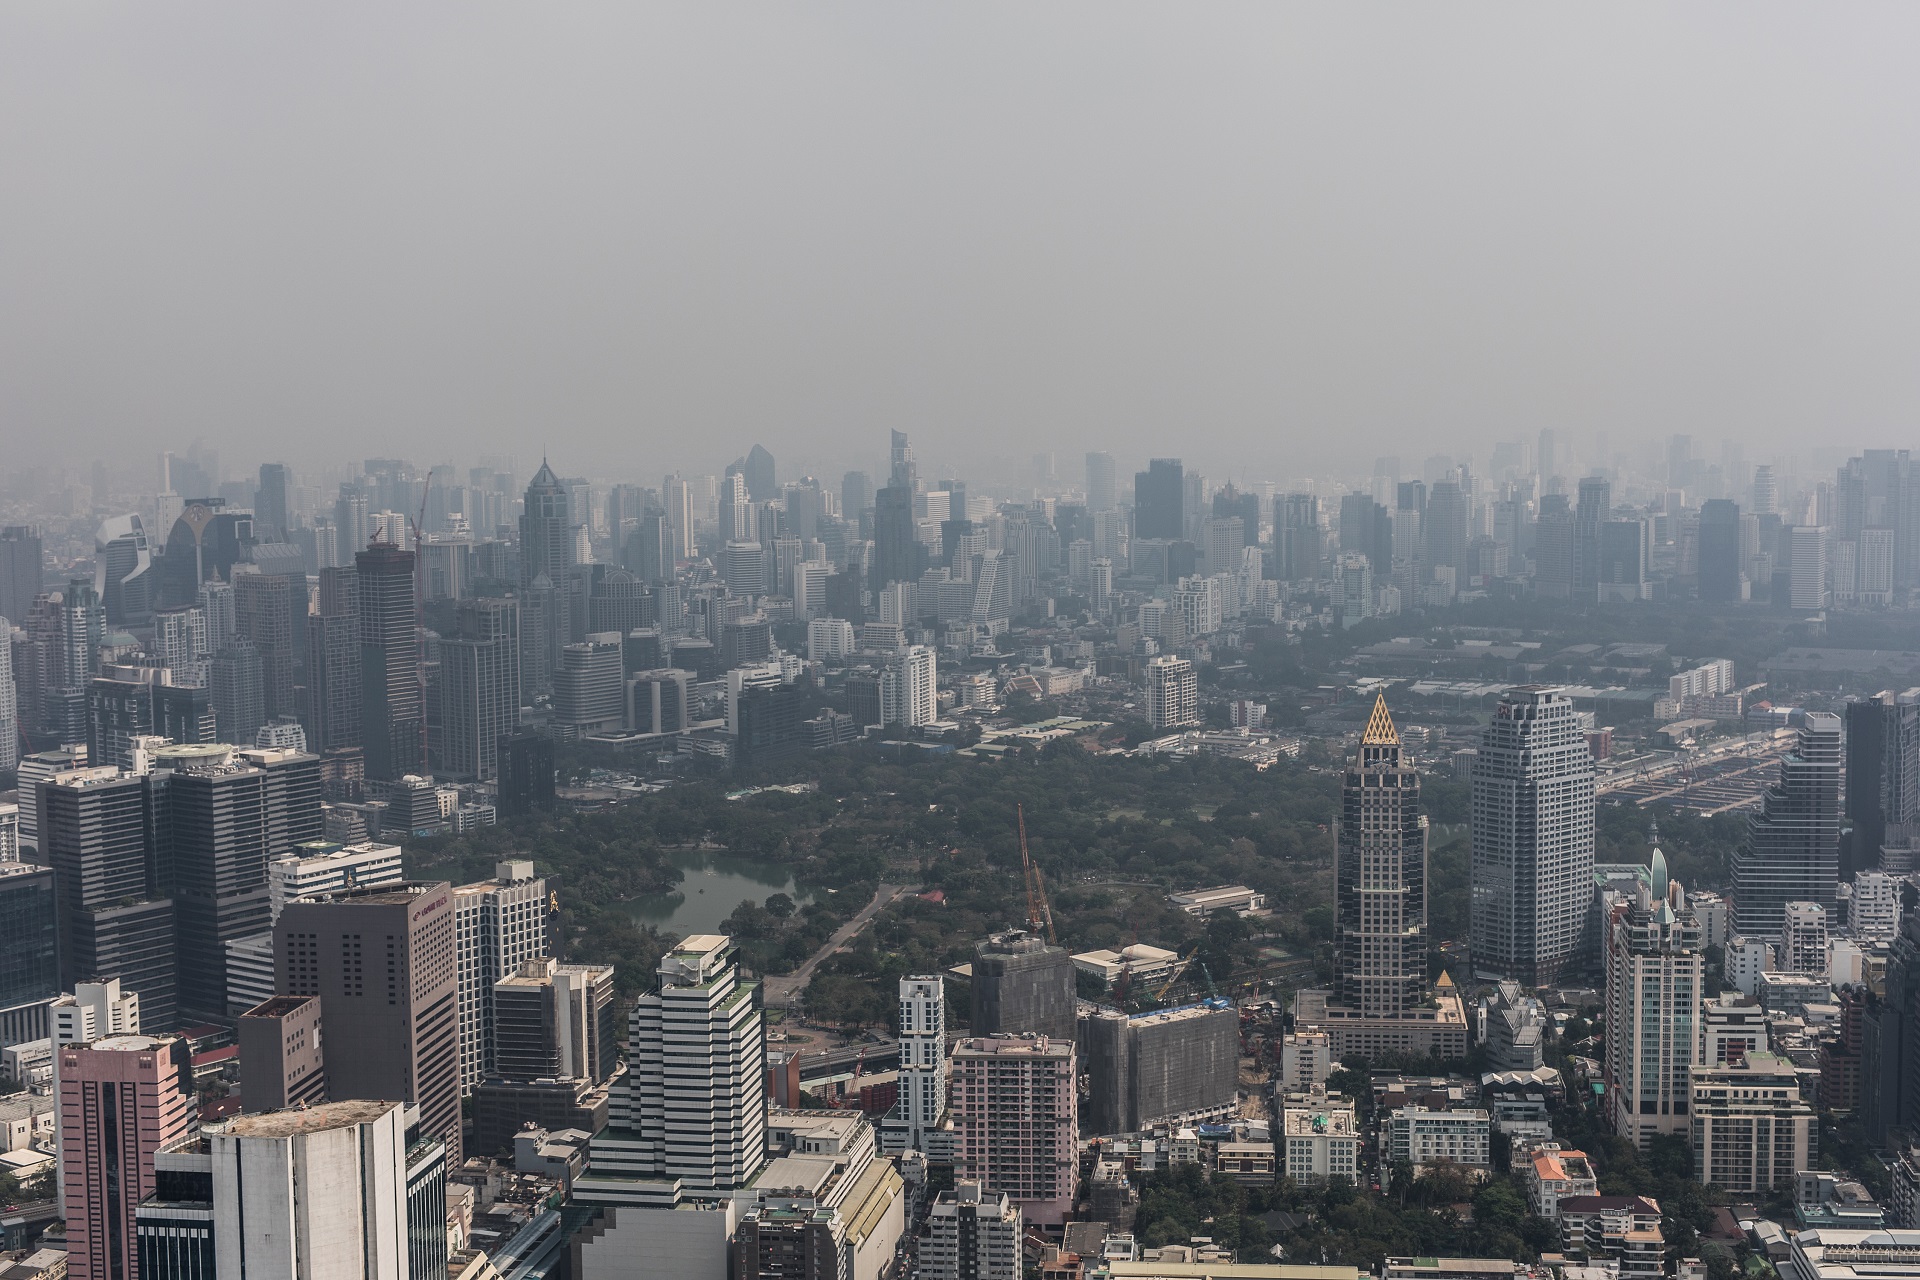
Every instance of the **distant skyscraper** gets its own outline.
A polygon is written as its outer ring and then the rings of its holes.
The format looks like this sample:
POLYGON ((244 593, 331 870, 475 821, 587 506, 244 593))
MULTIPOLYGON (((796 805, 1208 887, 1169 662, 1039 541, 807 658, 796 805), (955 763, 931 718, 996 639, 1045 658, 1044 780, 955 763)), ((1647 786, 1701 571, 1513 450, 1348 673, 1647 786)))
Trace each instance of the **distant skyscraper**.
MULTIPOLYGON (((249 571, 235 574, 233 580, 236 623, 239 635, 252 642, 260 656, 264 718, 269 719, 297 714, 294 692, 295 649, 293 642, 294 610, 288 577, 249 571)), ((305 583, 302 577, 299 595, 299 613, 302 623, 307 617, 305 583)))
POLYGON ((20 712, 12 661, 14 628, 0 615, 0 772, 12 772, 18 767, 21 735, 20 712))
POLYGON ((844 474, 841 487, 841 517, 851 524, 857 524, 863 511, 873 503, 873 489, 870 477, 863 471, 849 471, 844 474))
POLYGON ((305 619, 308 628, 307 665, 308 714, 305 722, 310 750, 320 753, 361 744, 361 655, 359 637, 359 597, 357 571, 350 566, 321 569, 318 611, 305 619))
POLYGON ((1291 493, 1279 500, 1281 509, 1275 516, 1275 545, 1276 574, 1282 581, 1305 581, 1317 577, 1322 553, 1322 533, 1319 525, 1318 500, 1313 494, 1291 493))
POLYGON ((290 500, 291 476, 287 465, 276 463, 262 463, 259 469, 259 485, 256 491, 254 510, 256 534, 260 539, 283 542, 291 540, 290 500))
POLYGON ((146 532, 139 516, 135 514, 106 520, 95 536, 95 587, 101 596, 107 622, 117 627, 142 627, 150 621, 157 592, 157 577, 146 532))
POLYGON ((1545 483, 1557 474, 1563 463, 1560 457, 1556 432, 1550 428, 1543 428, 1538 434, 1536 450, 1536 469, 1544 487, 1545 483))
POLYGON ((1364 493, 1350 493, 1342 496, 1339 520, 1340 543, 1342 552, 1366 556, 1373 573, 1379 578, 1390 574, 1392 565, 1393 522, 1386 508, 1364 493))
POLYGON ((1355 759, 1346 773, 1336 843, 1336 904, 1338 964, 1333 1002, 1367 1019, 1399 1019, 1415 1008, 1427 994, 1427 824, 1421 811, 1419 773, 1403 758, 1401 742, 1382 696, 1378 698, 1355 759))
POLYGON ((456 635, 440 642, 442 727, 434 747, 437 771, 454 777, 490 781, 497 775, 497 740, 517 727, 520 705, 517 601, 511 598, 480 597, 461 601, 456 612, 456 635))
POLYGON ((1808 612, 1823 610, 1831 604, 1828 576, 1829 570, 1829 530, 1825 525, 1793 526, 1789 532, 1789 606, 1793 611, 1808 612))
POLYGON ((1574 511, 1574 598, 1584 603, 1593 603, 1598 597, 1601 561, 1601 526, 1611 518, 1611 485, 1604 477, 1586 477, 1579 482, 1577 504, 1574 511))
POLYGON ((1839 716, 1824 712, 1808 712, 1800 729, 1795 750, 1782 758, 1779 782, 1765 793, 1761 811, 1749 817, 1746 839, 1732 856, 1735 931, 1749 937, 1771 938, 1780 935, 1788 902, 1812 902, 1833 913, 1837 897, 1843 776, 1843 725, 1839 716))
POLYGON ((1777 492, 1774 474, 1771 466, 1762 464, 1755 468, 1752 484, 1752 509, 1754 514, 1759 515, 1777 514, 1777 492))
POLYGON ((1638 519, 1604 521, 1600 529, 1600 558, 1596 588, 1597 600, 1610 602, 1631 601, 1649 598, 1650 590, 1649 574, 1650 540, 1648 522, 1638 519))
POLYGON ((1467 550, 1469 539, 1470 501, 1456 481, 1442 481, 1433 485, 1429 493, 1423 523, 1425 535, 1425 566, 1429 574, 1433 567, 1452 567, 1462 579, 1467 573, 1467 550))
POLYGON ((1711 499, 1702 503, 1699 524, 1699 596, 1702 601, 1721 603, 1741 600, 1742 558, 1740 544, 1740 509, 1735 502, 1725 499, 1711 499))
POLYGON ((266 719, 261 656, 251 640, 235 637, 209 661, 209 701, 216 718, 216 734, 221 740, 232 743, 251 743, 266 719))
POLYGON ((324 1058, 330 1098, 395 1100, 418 1105, 424 1132, 445 1135, 451 1164, 460 1163, 461 1134, 458 990, 453 892, 446 882, 411 882, 288 902, 274 929, 276 993, 289 996, 319 996, 325 1016, 324 1058))
POLYGON ((927 555, 918 539, 913 512, 913 495, 911 489, 892 484, 875 494, 874 549, 871 588, 875 595, 893 582, 917 582, 927 555))
POLYGON ((41 539, 36 529, 30 526, 10 526, 0 529, 0 615, 17 625, 23 624, 35 599, 43 590, 43 559, 41 539))
POLYGON ((389 780, 424 771, 424 693, 415 621, 414 554, 387 543, 376 543, 356 554, 362 682, 362 739, 367 777, 389 780))
POLYGON ((1542 498, 1535 539, 1535 591, 1543 599, 1569 600, 1573 598, 1576 556, 1574 516, 1565 494, 1548 494, 1542 498))
POLYGON ((156 1155, 188 1138, 196 1127, 190 1059, 185 1042, 169 1037, 122 1035, 61 1047, 57 1067, 63 1197, 66 1223, 67 1275, 75 1280, 120 1280, 148 1273, 137 1266, 136 1225, 139 1204, 156 1192, 156 1155))
POLYGON ((1135 474, 1134 537, 1146 539, 1182 540, 1187 537, 1184 517, 1185 479, 1181 460, 1151 459, 1148 470, 1135 474))
POLYGON ((771 502, 779 497, 774 456, 763 446, 756 443, 744 460, 743 472, 751 498, 756 502, 771 502))
POLYGON ((521 519, 520 571, 522 591, 531 591, 537 584, 552 589, 552 603, 540 618, 524 617, 520 640, 523 646, 541 646, 532 652, 545 655, 545 661, 532 664, 528 674, 535 684, 527 693, 548 692, 561 647, 572 639, 571 620, 575 557, 574 521, 569 491, 544 462, 525 492, 525 511, 521 519), (532 624, 539 621, 541 629, 537 634, 532 624))
POLYGON ((914 453, 907 435, 896 430, 891 432, 889 483, 891 487, 902 488, 910 492, 916 490, 918 477, 914 453))
POLYGON ((497 747, 497 765, 499 772, 496 788, 498 813, 503 817, 523 816, 552 809, 555 802, 555 772, 552 739, 540 734, 516 732, 500 738, 497 747))
POLYGON ((1472 955, 1475 971, 1534 985, 1552 984, 1590 958, 1581 953, 1591 900, 1595 833, 1594 763, 1571 699, 1559 689, 1525 685, 1504 694, 1478 748, 1472 771, 1472 955))
POLYGON ((1088 452, 1085 457, 1087 508, 1089 512, 1104 512, 1114 510, 1117 505, 1117 480, 1116 463, 1112 453, 1103 452, 1088 452))

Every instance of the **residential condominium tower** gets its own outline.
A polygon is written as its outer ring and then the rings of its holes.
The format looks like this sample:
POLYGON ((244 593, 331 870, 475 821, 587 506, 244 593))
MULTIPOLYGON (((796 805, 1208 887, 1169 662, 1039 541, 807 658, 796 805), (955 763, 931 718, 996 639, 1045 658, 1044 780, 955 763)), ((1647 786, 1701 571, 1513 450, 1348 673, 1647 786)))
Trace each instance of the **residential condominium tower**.
POLYGON ((1669 879, 1663 853, 1653 849, 1649 880, 1636 883, 1633 898, 1616 900, 1603 926, 1607 1036, 1604 1070, 1613 1131, 1644 1150, 1654 1135, 1688 1133, 1692 1067, 1701 1060, 1703 1041, 1700 1031, 1704 976, 1703 930, 1680 884, 1669 879))
POLYGON ((1592 961, 1582 953, 1583 931, 1591 904, 1594 851, 1594 762, 1571 700, 1560 688, 1524 685, 1503 695, 1485 732, 1472 771, 1472 847, 1471 950, 1476 972, 1536 986, 1548 984, 1592 961))

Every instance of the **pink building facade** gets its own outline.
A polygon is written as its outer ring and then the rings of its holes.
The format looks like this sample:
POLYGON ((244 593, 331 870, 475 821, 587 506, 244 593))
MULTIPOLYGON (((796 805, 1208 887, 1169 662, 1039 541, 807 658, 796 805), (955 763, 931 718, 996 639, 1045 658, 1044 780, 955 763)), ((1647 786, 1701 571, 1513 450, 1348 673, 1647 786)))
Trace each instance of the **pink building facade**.
POLYGON ((68 1246, 68 1274, 71 1280, 120 1280, 137 1275, 136 1208, 155 1188, 155 1153, 191 1136, 196 1123, 191 1096, 181 1089, 181 1059, 172 1038, 125 1035, 60 1048, 58 1064, 63 1190, 68 1246))
POLYGON ((957 1180, 977 1180, 989 1190, 1003 1192, 1019 1205, 1027 1222, 1045 1224, 1064 1223, 1075 1198, 1078 1168, 1076 1148, 1077 1121, 1076 1066, 1072 1042, 1038 1036, 997 1036, 960 1040, 952 1052, 949 1082, 949 1112, 958 1144, 957 1180))

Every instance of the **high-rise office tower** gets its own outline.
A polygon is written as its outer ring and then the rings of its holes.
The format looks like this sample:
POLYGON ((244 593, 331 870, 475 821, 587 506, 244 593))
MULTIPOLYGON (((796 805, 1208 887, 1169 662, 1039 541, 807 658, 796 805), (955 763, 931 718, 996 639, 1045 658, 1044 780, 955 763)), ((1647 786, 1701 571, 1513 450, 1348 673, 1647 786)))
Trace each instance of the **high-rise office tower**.
POLYGON ((316 996, 275 996, 239 1015, 237 1022, 237 1038, 244 1091, 243 1104, 248 1112, 264 1112, 289 1107, 308 1107, 327 1102, 320 998, 316 996))
POLYGON ((548 661, 537 666, 538 692, 546 692, 562 646, 572 638, 571 627, 573 568, 576 563, 573 529, 574 521, 569 492, 544 461, 527 489, 521 525, 520 572, 523 591, 540 578, 546 578, 556 596, 552 607, 543 620, 545 630, 537 636, 523 626, 521 642, 525 645, 541 644, 548 661))
POLYGON ((729 1192, 747 1185, 765 1162, 767 1114, 763 1030, 753 984, 739 975, 734 940, 723 935, 692 935, 660 959, 658 990, 635 1001, 630 1018, 627 1086, 610 1100, 609 1127, 593 1140, 590 1171, 575 1183, 576 1199, 594 1203, 668 1209, 683 1200, 729 1192), (698 1053, 683 1052, 681 1046, 699 1046, 698 1053))
POLYGON ((1020 929, 993 934, 976 945, 972 970, 970 1031, 980 1035, 1040 1034, 1067 1040, 1076 1034, 1076 978, 1071 959, 1064 948, 1048 945, 1044 938, 1020 929))
POLYGON ((358 584, 362 686, 362 741, 368 778, 390 780, 425 770, 424 736, 425 720, 424 691, 415 618, 414 554, 390 543, 376 542, 354 557, 358 584))
POLYGON ((25 756, 19 763, 17 774, 17 790, 19 797, 18 831, 21 853, 37 853, 33 861, 50 866, 40 815, 39 790, 41 783, 60 773, 87 767, 88 748, 83 740, 59 749, 25 756))
POLYGON ((506 1080, 575 1079, 601 1083, 610 1077, 616 1065, 618 1048, 614 1022, 613 966, 607 965, 563 965, 547 956, 527 959, 497 982, 492 995, 496 1014, 495 1065, 492 1073, 506 1080))
POLYGON ((1773 468, 1769 465, 1762 464, 1755 468, 1752 481, 1751 494, 1752 511, 1757 515, 1778 514, 1778 494, 1773 468))
POLYGON ((1781 933, 1787 902, 1815 902, 1830 913, 1835 910, 1838 884, 1843 764, 1843 725, 1839 716, 1824 712, 1807 712, 1794 750, 1782 758, 1779 781, 1764 794, 1761 812, 1749 816, 1746 838, 1731 858, 1735 931, 1748 937, 1776 937, 1781 933))
POLYGON ((1566 496, 1562 494, 1547 494, 1542 497, 1535 537, 1535 593, 1545 599, 1569 600, 1573 598, 1576 569, 1575 518, 1566 496))
POLYGON ((890 460, 889 483, 892 487, 903 488, 910 492, 916 491, 918 478, 915 457, 909 438, 905 433, 895 430, 890 433, 890 460))
POLYGON ((1600 558, 1597 572, 1596 597, 1601 602, 1619 602, 1646 599, 1650 593, 1649 567, 1650 533, 1648 522, 1638 519, 1603 521, 1600 530, 1600 558))
POLYGON ((4 617, 0 617, 0 772, 12 772, 18 768, 21 737, 20 709, 13 665, 14 629, 4 617))
POLYGON ((318 753, 359 746, 363 729, 361 714, 361 656, 359 640, 359 597, 357 571, 351 567, 327 567, 320 571, 318 611, 306 619, 308 629, 307 666, 308 712, 305 722, 309 748, 318 753))
POLYGON ((152 835, 155 819, 148 779, 106 766, 69 771, 46 780, 41 786, 39 819, 42 859, 54 868, 61 948, 61 982, 66 987, 95 978, 115 977, 141 998, 146 1026, 162 1030, 173 1028, 176 1014, 176 933, 173 901, 166 895, 168 870, 160 865, 152 835))
POLYGON ((554 721, 569 726, 581 736, 622 728, 625 718, 623 638, 618 632, 589 634, 581 643, 562 646, 559 665, 554 674, 552 704, 554 721))
POLYGON ((1398 1019, 1421 1002, 1427 991, 1427 920, 1426 899, 1427 825, 1420 807, 1419 773, 1404 759, 1401 742, 1381 694, 1361 739, 1358 754, 1346 771, 1336 841, 1336 903, 1338 966, 1334 989, 1335 1001, 1367 1018, 1398 1019))
POLYGON ((185 1041, 167 1037, 123 1035, 60 1048, 57 1065, 61 1160, 67 1239, 67 1275, 75 1280, 117 1280, 146 1275, 137 1264, 136 1225, 138 1205, 156 1190, 155 1156, 189 1138, 196 1127, 190 1060, 185 1041))
POLYGON ((512 859, 497 863, 495 878, 456 887, 452 893, 456 926, 460 1040, 460 1085, 467 1092, 494 1071, 496 1036, 494 985, 518 971, 523 962, 549 954, 548 903, 545 879, 535 875, 532 859, 512 859))
POLYGON ((1574 510, 1574 571, 1573 597, 1585 604, 1597 600, 1601 560, 1601 526, 1611 518, 1611 485, 1604 477, 1585 477, 1579 482, 1577 504, 1574 510))
POLYGON ((1185 477, 1180 459, 1151 459, 1147 471, 1135 473, 1134 537, 1150 539, 1182 540, 1187 536, 1184 511, 1185 477))
POLYGON ((555 802, 555 772, 552 740, 544 735, 517 732, 500 738, 497 747, 498 778, 496 782, 496 802, 500 816, 521 816, 552 809, 555 802))
POLYGON ((1147 715, 1149 726, 1156 731, 1199 724, 1197 697, 1197 676, 1190 661, 1170 655, 1161 655, 1149 659, 1146 671, 1147 715))
POLYGON ((1793 611, 1808 612, 1823 610, 1831 604, 1831 593, 1829 589, 1829 529, 1823 525, 1792 526, 1788 534, 1789 606, 1793 611))
POLYGON ((1004 1191, 1033 1223, 1062 1223, 1073 1204, 1077 1182, 1076 1136, 1077 1120, 1076 1056, 1073 1043, 1037 1037, 982 1037, 959 1040, 951 1054, 949 1105, 957 1147, 955 1169, 956 1181, 978 1181, 987 1191, 1004 1191))
POLYGON ((1557 688, 1524 685, 1503 695, 1484 734, 1472 768, 1472 956, 1476 972, 1513 979, 1528 985, 1548 985, 1591 959, 1583 953, 1583 930, 1591 903, 1595 832, 1594 763, 1570 697, 1557 688))
POLYGON ((842 519, 853 525, 857 526, 864 511, 873 504, 873 487, 871 479, 865 471, 849 471, 843 474, 840 493, 840 514, 842 519))
POLYGON ((1466 572, 1471 501, 1457 481, 1436 482, 1430 490, 1423 519, 1425 550, 1423 579, 1429 579, 1431 568, 1452 567, 1464 578, 1466 572))
POLYGON ((1839 879, 1853 880, 1855 872, 1882 866, 1882 850, 1890 845, 1905 851, 1920 834, 1920 701, 1911 691, 1900 694, 1884 691, 1872 697, 1847 703, 1844 709, 1846 754, 1845 815, 1849 827, 1839 879))
POLYGON ((160 605, 175 606, 193 603, 200 585, 217 577, 229 581, 235 564, 244 562, 254 542, 252 513, 225 510, 221 498, 209 497, 189 500, 167 535, 166 552, 161 564, 160 605))
POLYGON ((663 479, 662 494, 670 537, 666 567, 670 578, 679 561, 687 559, 693 555, 695 544, 695 514, 690 482, 676 475, 669 475, 663 479))
POLYGON ((1535 463, 1536 470, 1543 484, 1557 474, 1563 463, 1557 441, 1557 434, 1552 428, 1543 428, 1538 432, 1535 463))
POLYGON ((461 1135, 458 991, 453 891, 446 882, 412 882, 289 902, 274 929, 277 994, 292 996, 319 996, 327 1023, 323 1049, 329 1094, 334 1100, 365 1099, 397 1100, 419 1106, 423 1132, 445 1136, 450 1164, 460 1163, 461 1135))
POLYGON ((209 661, 209 701, 216 720, 216 734, 221 740, 232 743, 251 743, 266 720, 262 660, 259 650, 250 639, 235 637, 209 661))
POLYGON ((1275 516, 1275 536, 1276 576, 1285 581, 1311 580, 1318 575, 1322 551, 1322 534, 1319 523, 1318 499, 1310 493, 1290 493, 1280 500, 1281 509, 1275 516))
POLYGON ((57 920, 54 872, 50 867, 28 862, 0 861, 0 1036, 14 1043, 46 1036, 44 1007, 61 992, 57 955, 57 920), (21 1026, 23 1017, 33 1025, 21 1026))
POLYGON ((1115 459, 1111 453, 1090 451, 1085 456, 1087 510, 1094 513, 1112 511, 1117 505, 1117 475, 1115 459))
POLYGON ((1740 511, 1738 504, 1726 499, 1709 499, 1702 504, 1699 521, 1699 596, 1702 601, 1720 603, 1737 601, 1743 598, 1740 511))
POLYGON ((254 750, 227 755, 183 758, 171 768, 156 768, 149 780, 155 814, 155 854, 172 871, 168 882, 178 931, 178 1008, 207 1019, 223 1017, 227 1009, 227 943, 268 929, 271 919, 268 863, 295 855, 298 847, 323 835, 319 757, 298 752, 254 750))
POLYGON ((259 484, 255 494, 254 509, 256 536, 264 540, 282 542, 291 541, 292 523, 290 517, 291 476, 287 465, 275 463, 262 463, 259 469, 259 484))
POLYGON ((774 457, 764 446, 756 444, 745 457, 741 468, 752 500, 758 502, 774 501, 779 495, 774 457))
POLYGON ((59 611, 60 670, 63 674, 62 683, 69 687, 80 688, 99 671, 99 650, 104 638, 105 614, 99 594, 90 581, 76 578, 70 581, 62 596, 59 611))
MULTIPOLYGON (((267 720, 296 713, 294 697, 294 675, 293 616, 288 577, 257 572, 238 572, 232 580, 238 634, 252 643, 260 655, 264 715, 267 720)), ((301 614, 305 618, 305 580, 301 584, 301 614)))
POLYGON ((915 975, 899 979, 899 1069, 897 1101, 881 1126, 885 1149, 926 1151, 927 1133, 938 1128, 946 1112, 948 1068, 945 1037, 945 997, 943 979, 938 975, 915 975))
POLYGON ((145 529, 137 513, 106 520, 95 536, 95 586, 100 595, 108 624, 120 627, 143 627, 149 622, 157 593, 157 578, 145 529))
POLYGON ((1342 552, 1366 556, 1374 575, 1383 577, 1392 571, 1393 520, 1383 506, 1364 493, 1350 493, 1342 496, 1339 517, 1339 533, 1342 552))
POLYGON ((461 601, 457 607, 455 636, 442 640, 439 647, 442 726, 434 745, 436 773, 491 782, 497 774, 497 743, 517 726, 521 702, 518 644, 518 604, 514 598, 479 597, 461 601))
POLYGON ((8 526, 0 529, 0 615, 18 625, 24 621, 35 599, 43 590, 43 555, 41 539, 37 530, 30 526, 8 526))
POLYGON ((410 1142, 405 1107, 392 1100, 355 1100, 232 1118, 208 1139, 206 1154, 161 1154, 156 1161, 164 1189, 138 1213, 143 1277, 270 1276, 355 1276, 370 1280, 408 1280, 447 1272, 447 1239, 444 1227, 435 1234, 421 1204, 436 1189, 445 1196, 445 1151, 430 1140, 410 1142))
POLYGON ((210 655, 220 652, 237 634, 234 600, 231 584, 223 580, 215 580, 202 584, 195 596, 195 604, 204 617, 205 635, 204 653, 210 655))
POLYGON ((1605 1077, 1611 1124, 1615 1133, 1644 1150, 1654 1135, 1689 1132, 1690 1068, 1702 1060, 1699 1021, 1703 996, 1705 944, 1701 925, 1678 882, 1670 882, 1662 851, 1653 849, 1649 881, 1636 883, 1633 897, 1617 901, 1602 924, 1607 1026, 1617 1029, 1606 1040, 1605 1077))
POLYGON ((918 540, 913 513, 912 489, 891 485, 876 492, 874 512, 874 552, 870 587, 876 595, 887 586, 896 582, 912 582, 918 580, 927 556, 924 548, 918 540))

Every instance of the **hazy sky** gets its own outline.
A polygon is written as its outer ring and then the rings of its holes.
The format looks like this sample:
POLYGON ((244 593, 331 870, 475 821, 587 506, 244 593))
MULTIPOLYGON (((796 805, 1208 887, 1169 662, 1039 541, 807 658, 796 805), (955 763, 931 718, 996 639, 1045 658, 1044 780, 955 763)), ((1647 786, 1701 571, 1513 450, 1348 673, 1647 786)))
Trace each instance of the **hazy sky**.
POLYGON ((1566 439, 1738 435, 1759 455, 1821 443, 1920 445, 1920 5, 923 4, 143 3, 8 0, 0 30, 0 461, 216 445, 230 466, 396 453, 423 462, 547 448, 563 472, 656 477, 670 467, 712 471, 755 442, 824 473, 881 461, 887 427, 909 430, 934 466, 1055 451, 1073 478, 1083 449, 1180 454, 1217 476, 1287 477, 1377 453, 1471 452, 1554 425, 1566 439))

